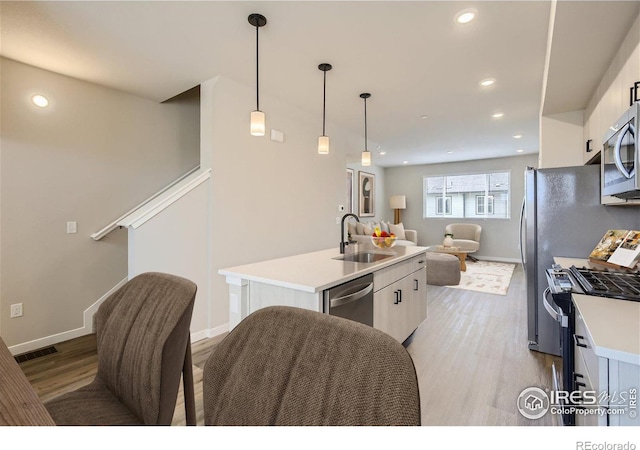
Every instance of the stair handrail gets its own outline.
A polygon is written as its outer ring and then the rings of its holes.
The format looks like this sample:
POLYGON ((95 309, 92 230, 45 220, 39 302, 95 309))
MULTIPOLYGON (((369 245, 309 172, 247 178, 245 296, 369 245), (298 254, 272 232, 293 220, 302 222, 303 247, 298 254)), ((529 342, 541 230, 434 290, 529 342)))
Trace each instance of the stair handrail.
MULTIPOLYGON (((200 170, 200 166, 197 166, 176 180, 147 199, 130 210, 107 225, 98 231, 89 236, 94 240, 99 241, 117 228, 121 228, 127 225, 122 225, 122 223, 125 219, 144 207, 182 182, 192 175, 200 170)), ((209 175, 210 175, 210 169, 203 173, 209 175)))

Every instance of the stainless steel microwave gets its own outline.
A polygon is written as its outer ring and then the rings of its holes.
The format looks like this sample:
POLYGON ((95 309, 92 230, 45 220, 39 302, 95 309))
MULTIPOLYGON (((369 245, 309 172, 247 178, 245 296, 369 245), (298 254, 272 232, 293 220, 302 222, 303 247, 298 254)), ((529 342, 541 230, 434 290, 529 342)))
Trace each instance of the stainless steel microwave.
POLYGON ((605 134, 601 161, 602 169, 602 195, 614 196, 623 199, 640 199, 640 158, 636 141, 636 133, 639 128, 640 108, 640 102, 635 102, 605 134))

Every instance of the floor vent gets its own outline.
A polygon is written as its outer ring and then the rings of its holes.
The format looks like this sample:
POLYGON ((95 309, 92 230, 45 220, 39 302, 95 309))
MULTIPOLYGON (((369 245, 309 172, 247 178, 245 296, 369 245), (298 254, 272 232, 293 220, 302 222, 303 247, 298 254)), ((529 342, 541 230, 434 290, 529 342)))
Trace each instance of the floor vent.
POLYGON ((41 349, 19 355, 14 356, 15 360, 19 363, 25 362, 34 359, 50 354, 57 353, 57 349, 53 346, 49 346, 41 349))

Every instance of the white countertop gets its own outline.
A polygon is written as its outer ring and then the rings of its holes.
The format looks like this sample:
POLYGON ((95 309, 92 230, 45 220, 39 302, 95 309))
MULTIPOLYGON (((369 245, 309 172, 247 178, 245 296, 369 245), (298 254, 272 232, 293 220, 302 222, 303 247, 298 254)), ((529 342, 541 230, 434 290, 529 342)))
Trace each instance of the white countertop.
POLYGON ((578 294, 574 294, 573 299, 578 314, 582 316, 594 346, 595 353, 599 356, 633 364, 640 365, 640 302, 622 300, 578 294))
POLYGON ((425 247, 397 245, 390 249, 377 249, 370 244, 354 244, 347 247, 346 253, 356 253, 362 251, 369 251, 383 253, 393 253, 393 256, 374 263, 357 263, 333 259, 342 256, 337 247, 330 249, 244 265, 221 269, 217 272, 229 278, 236 278, 259 282, 302 291, 316 293, 412 257, 426 251, 425 247))
MULTIPOLYGON (((594 346, 595 353, 599 356, 626 362, 633 364, 640 365, 640 302, 630 301, 578 294, 572 296, 578 314, 582 316, 594 346)), ((588 260, 571 258, 554 257, 555 262, 566 268, 572 265, 578 267, 603 268, 590 265, 588 260)))

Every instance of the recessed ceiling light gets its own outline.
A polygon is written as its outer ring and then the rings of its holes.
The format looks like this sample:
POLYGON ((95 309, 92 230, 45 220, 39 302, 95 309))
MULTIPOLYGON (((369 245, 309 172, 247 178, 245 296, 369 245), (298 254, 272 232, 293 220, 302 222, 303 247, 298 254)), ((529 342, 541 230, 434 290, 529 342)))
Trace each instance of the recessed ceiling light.
POLYGON ((497 81, 493 78, 488 78, 481 80, 479 84, 484 87, 487 87, 492 85, 497 81))
POLYGON ((498 113, 496 113, 491 116, 494 118, 499 118, 503 117, 504 114, 500 112, 498 113))
POLYGON ((403 161, 403 164, 408 164, 408 161, 403 161))
POLYGON ((37 94, 39 95, 34 95, 31 100, 37 106, 43 108, 47 106, 48 106, 49 102, 47 98, 42 95, 37 94))
POLYGON ((380 155, 386 155, 386 152, 384 151, 379 152, 380 155))
POLYGON ((451 150, 446 152, 449 154, 452 154, 454 152, 451 150))
POLYGON ((511 136, 515 139, 519 139, 523 137, 522 136, 521 134, 519 134, 511 136))
POLYGON ((428 117, 428 115, 421 115, 420 118, 423 119, 427 119, 428 117))
POLYGON ((519 149, 515 151, 519 153, 521 153, 525 151, 523 149, 519 149))
POLYGON ((456 22, 460 24, 466 24, 474 20, 478 13, 478 10, 474 8, 469 8, 464 10, 463 10, 456 14, 455 19, 456 22))

